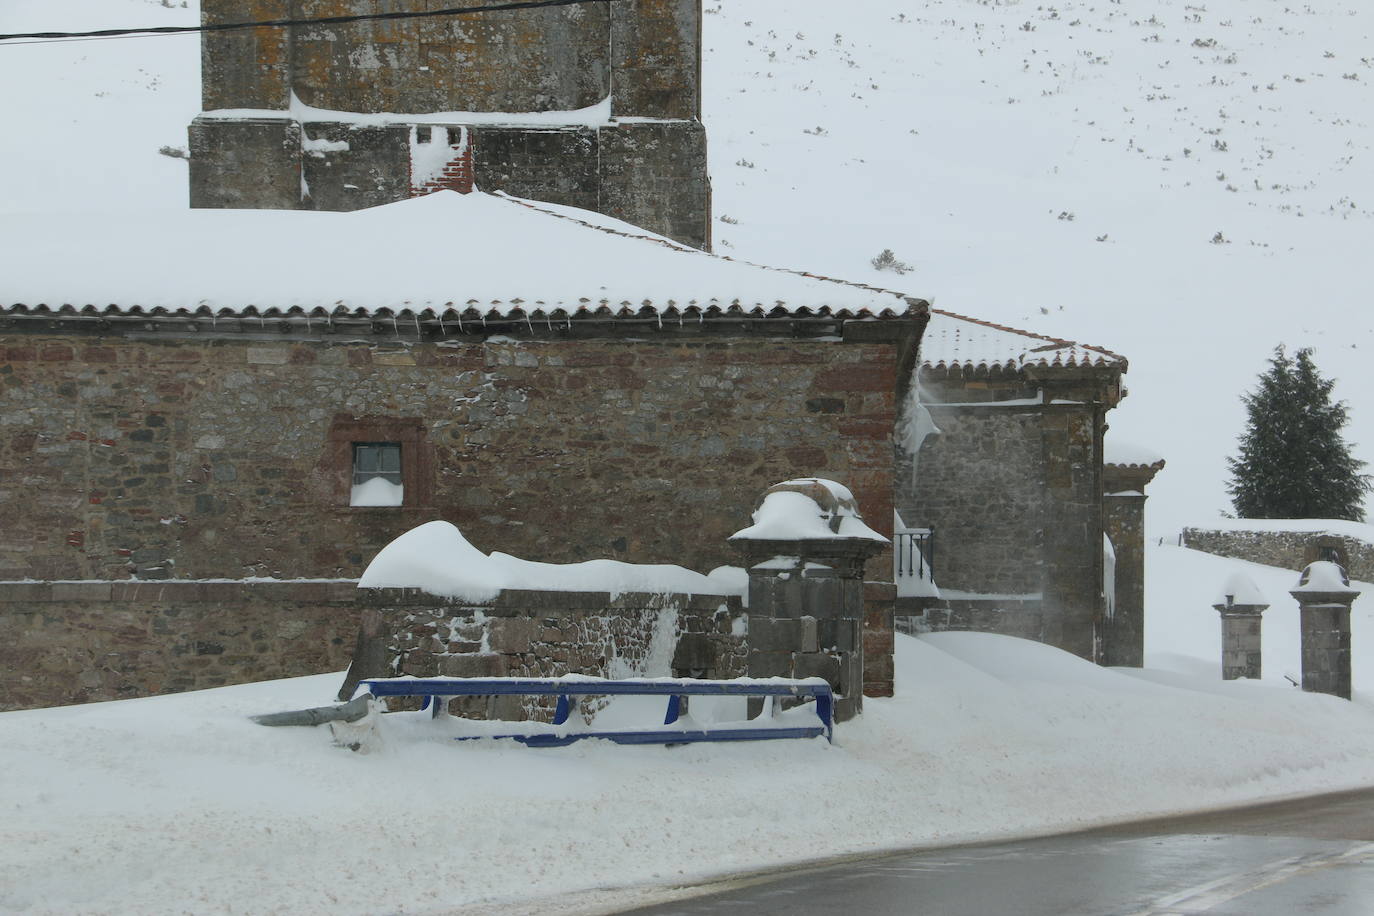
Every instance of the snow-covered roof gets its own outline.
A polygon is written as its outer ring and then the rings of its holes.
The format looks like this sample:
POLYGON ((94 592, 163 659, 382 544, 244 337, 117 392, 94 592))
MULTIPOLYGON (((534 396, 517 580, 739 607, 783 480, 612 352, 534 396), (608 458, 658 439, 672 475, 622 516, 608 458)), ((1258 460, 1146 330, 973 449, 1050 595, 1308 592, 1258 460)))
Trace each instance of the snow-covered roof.
POLYGON ((102 314, 274 315, 292 313, 477 317, 682 316, 832 316, 842 318, 903 317, 924 308, 922 300, 868 286, 750 264, 699 251, 609 217, 492 194, 443 192, 352 213, 244 210, 196 210, 69 216, 61 214, 6 214, 0 217, 0 276, 6 278, 0 310, 12 313, 74 311, 102 314))
POLYGON ((1164 457, 1152 450, 1137 443, 1131 442, 1109 434, 1104 441, 1104 464, 1122 467, 1133 467, 1161 469, 1165 463, 1164 457))
POLYGON ((1124 357, 1104 348, 1051 337, 972 318, 939 309, 931 309, 931 318, 922 340, 921 349, 923 365, 930 368, 990 371, 994 369, 1016 371, 1028 366, 1101 367, 1119 367, 1124 371, 1128 363, 1124 357))

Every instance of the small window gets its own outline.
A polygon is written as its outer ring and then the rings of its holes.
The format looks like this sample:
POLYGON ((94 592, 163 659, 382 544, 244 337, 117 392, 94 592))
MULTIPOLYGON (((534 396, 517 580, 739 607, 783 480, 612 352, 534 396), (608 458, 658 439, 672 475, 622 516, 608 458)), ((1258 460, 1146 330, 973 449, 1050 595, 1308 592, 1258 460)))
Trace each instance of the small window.
POLYGON ((366 507, 401 506, 403 502, 404 490, 402 479, 402 445, 395 442, 355 442, 353 446, 353 467, 350 506, 366 507))

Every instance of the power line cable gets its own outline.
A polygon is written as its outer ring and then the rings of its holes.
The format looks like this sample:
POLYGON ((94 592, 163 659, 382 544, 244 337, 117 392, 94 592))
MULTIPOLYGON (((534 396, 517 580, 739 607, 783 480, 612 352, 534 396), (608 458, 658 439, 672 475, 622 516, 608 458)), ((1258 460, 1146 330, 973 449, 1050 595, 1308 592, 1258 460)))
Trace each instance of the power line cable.
POLYGON ((473 7, 463 7, 432 10, 358 14, 306 19, 275 19, 250 22, 226 23, 192 26, 173 26, 95 30, 82 32, 43 32, 0 34, 0 41, 18 40, 22 43, 37 43, 42 40, 102 39, 135 36, 172 35, 308 25, 329 25, 371 21, 446 17, 508 11, 616 2, 614 0, 512 0, 506 2, 473 7))

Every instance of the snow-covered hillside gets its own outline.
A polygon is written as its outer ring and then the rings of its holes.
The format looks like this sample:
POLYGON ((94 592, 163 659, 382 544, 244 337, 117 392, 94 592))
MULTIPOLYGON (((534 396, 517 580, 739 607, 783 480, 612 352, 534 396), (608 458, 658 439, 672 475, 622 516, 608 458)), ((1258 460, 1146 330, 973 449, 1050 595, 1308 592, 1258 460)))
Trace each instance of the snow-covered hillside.
MULTIPOLYGON (((1374 12, 1349 0, 1253 0, 1027 3, 1010 0, 885 0, 829 5, 800 0, 705 0, 705 116, 709 130, 718 248, 722 253, 898 287, 951 310, 1110 347, 1131 358, 1130 396, 1110 418, 1114 432, 1163 452, 1170 464, 1152 487, 1151 526, 1159 534, 1226 508, 1224 463, 1244 420, 1238 395, 1253 383, 1273 345, 1315 346, 1317 363, 1352 405, 1351 435, 1364 459, 1374 459, 1374 400, 1369 397, 1374 326, 1364 305, 1367 248, 1374 239, 1374 169, 1370 169, 1374 12), (874 270, 868 262, 885 248, 914 269, 902 275, 874 270)), ((157 148, 184 146, 184 127, 198 109, 198 40, 192 36, 0 46, 0 79, 10 88, 3 106, 9 128, 0 134, 0 211, 184 207, 185 165, 157 148)), ((194 23, 196 9, 166 8, 159 0, 10 0, 0 12, 2 30, 194 23)))
POLYGON ((1150 521, 1160 534, 1226 507, 1224 462, 1243 423, 1238 394, 1250 387, 1275 344, 1316 347, 1316 361, 1354 408, 1351 435, 1365 460, 1374 459, 1373 323, 1364 304, 1367 249, 1374 240, 1374 169, 1370 169, 1374 12, 1352 2, 1289 3, 1261 0, 1028 3, 979 0, 818 4, 802 1, 759 3, 707 3, 706 107, 720 251, 758 260, 802 263, 821 271, 902 286, 954 311, 1106 346, 1130 357, 1129 397, 1110 419, 1113 432, 1160 450, 1170 463, 1151 490, 1150 521), (914 269, 905 275, 872 271, 867 261, 887 247, 914 269))

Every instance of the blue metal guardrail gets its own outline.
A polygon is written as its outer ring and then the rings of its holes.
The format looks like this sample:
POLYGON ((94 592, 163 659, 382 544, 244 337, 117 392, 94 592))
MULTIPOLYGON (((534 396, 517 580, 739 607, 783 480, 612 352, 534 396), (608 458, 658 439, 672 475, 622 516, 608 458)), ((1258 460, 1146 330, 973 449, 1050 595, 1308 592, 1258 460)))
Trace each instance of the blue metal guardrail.
MULTIPOLYGON (((541 695, 558 697, 551 731, 528 730, 522 733, 454 736, 457 741, 478 738, 510 738, 531 747, 563 747, 581 739, 600 738, 623 744, 672 744, 709 741, 730 741, 825 737, 833 741, 833 691, 822 678, 788 679, 779 678, 722 680, 692 679, 606 679, 580 677, 568 679, 492 678, 387 678, 363 680, 359 686, 376 697, 415 696, 425 698, 421 710, 429 709, 432 716, 440 716, 440 699, 457 696, 541 695), (629 730, 602 730, 576 727, 579 723, 569 723, 569 716, 581 696, 666 696, 667 707, 662 726, 629 730), (741 723, 714 723, 707 728, 689 720, 680 723, 684 696, 733 696, 769 698, 761 716, 741 723), (813 700, 815 723, 795 724, 773 721, 775 702, 779 696, 813 700)), ((528 723, 548 729, 549 724, 528 723)))

